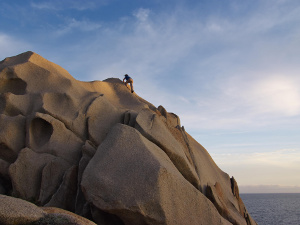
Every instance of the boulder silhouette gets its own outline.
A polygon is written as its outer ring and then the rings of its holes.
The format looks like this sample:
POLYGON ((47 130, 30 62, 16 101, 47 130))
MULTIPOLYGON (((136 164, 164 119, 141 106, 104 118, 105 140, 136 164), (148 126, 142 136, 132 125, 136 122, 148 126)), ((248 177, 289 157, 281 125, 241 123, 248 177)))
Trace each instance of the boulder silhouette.
MULTIPOLYGON (((179 117, 175 113, 170 113, 162 106, 156 107, 128 89, 119 78, 110 78, 103 81, 82 82, 75 79, 64 69, 33 52, 27 52, 8 58, 0 62, 0 194, 16 197, 46 207, 35 219, 43 219, 48 212, 66 213, 65 209, 97 223, 105 225, 142 224, 256 224, 247 211, 239 195, 237 182, 217 166, 205 148, 190 136, 181 125, 179 117)), ((3 209, 0 218, 9 218, 9 214, 3 209)), ((78 221, 84 219, 79 217, 78 221)))

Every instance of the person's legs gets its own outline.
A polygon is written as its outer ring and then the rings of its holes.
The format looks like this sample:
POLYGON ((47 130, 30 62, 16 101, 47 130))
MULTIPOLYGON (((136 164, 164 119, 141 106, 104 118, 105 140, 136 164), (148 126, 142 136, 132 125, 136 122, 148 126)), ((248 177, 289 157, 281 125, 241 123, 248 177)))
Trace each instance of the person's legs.
POLYGON ((128 82, 130 84, 131 92, 132 94, 134 92, 133 87, 133 80, 132 79, 128 79, 125 83, 125 85, 128 89, 128 84, 127 86, 128 82))
POLYGON ((132 94, 134 92, 133 87, 133 82, 130 82, 131 90, 132 94))
POLYGON ((132 79, 128 79, 125 84, 126 84, 126 87, 129 82, 130 85, 132 94, 134 92, 133 87, 133 80, 132 79))

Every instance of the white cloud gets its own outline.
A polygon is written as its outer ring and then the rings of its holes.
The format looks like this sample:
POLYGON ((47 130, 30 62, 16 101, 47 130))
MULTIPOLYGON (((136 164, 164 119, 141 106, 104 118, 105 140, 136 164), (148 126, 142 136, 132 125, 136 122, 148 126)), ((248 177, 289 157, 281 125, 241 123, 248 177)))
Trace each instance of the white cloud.
POLYGON ((228 99, 228 105, 231 100, 234 110, 240 108, 246 116, 256 117, 262 115, 275 117, 273 116, 296 116, 300 114, 300 77, 289 74, 285 75, 267 74, 262 73, 260 74, 250 75, 228 78, 226 83, 222 85, 221 89, 228 99))
POLYGON ((279 113, 288 116, 294 116, 299 115, 300 111, 300 82, 299 78, 290 78, 286 76, 280 76, 269 77, 265 79, 262 79, 257 82, 256 87, 252 87, 252 90, 249 90, 250 94, 249 99, 252 95, 255 100, 258 100, 256 104, 257 104, 258 111, 263 112, 279 113))

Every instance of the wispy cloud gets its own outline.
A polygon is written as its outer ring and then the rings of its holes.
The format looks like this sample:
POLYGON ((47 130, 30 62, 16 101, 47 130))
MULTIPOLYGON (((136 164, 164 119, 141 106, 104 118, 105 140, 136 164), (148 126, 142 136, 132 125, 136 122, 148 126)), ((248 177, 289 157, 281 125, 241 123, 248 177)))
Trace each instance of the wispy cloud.
POLYGON ((96 0, 87 0, 83 2, 84 1, 76 0, 67 0, 61 1, 57 0, 54 0, 50 1, 32 1, 31 3, 31 7, 40 10, 58 10, 73 9, 81 11, 95 9, 108 3, 108 0, 94 1, 96 0))
POLYGON ((300 166, 298 166, 300 162, 300 149, 282 149, 280 150, 269 152, 265 152, 249 153, 245 154, 241 153, 237 154, 213 154, 214 158, 219 161, 220 166, 221 165, 228 164, 241 164, 245 165, 248 164, 257 165, 272 166, 272 165, 284 168, 293 168, 293 167, 297 168, 300 166), (230 161, 226 161, 227 156, 228 157, 232 158, 231 159, 230 161), (226 160, 218 160, 222 158, 226 160))
POLYGON ((300 186, 300 181, 298 178, 300 170, 299 163, 300 165, 300 149, 282 149, 277 151, 265 152, 248 153, 230 154, 212 154, 213 159, 214 159, 219 167, 231 175, 237 178, 239 184, 244 185, 256 185, 260 184, 265 185, 270 185, 274 184, 274 180, 276 180, 277 184, 284 185, 296 185, 300 186))
POLYGON ((97 30, 97 29, 101 28, 101 24, 89 21, 90 20, 77 20, 74 18, 70 19, 67 19, 67 20, 66 24, 60 26, 62 27, 54 31, 56 36, 60 36, 76 31, 88 32, 97 30))
MULTIPOLYGON (((137 9, 130 15, 109 26, 88 21, 71 20, 56 33, 61 35, 77 30, 85 31, 98 29, 98 33, 84 42, 84 48, 78 43, 79 50, 74 46, 70 47, 74 53, 81 51, 80 57, 90 57, 89 64, 84 71, 85 79, 104 79, 108 76, 117 76, 124 73, 132 74, 135 78, 137 86, 136 90, 147 99, 157 105, 162 104, 169 110, 180 115, 185 126, 191 129, 221 129, 232 129, 243 126, 254 127, 268 126, 275 123, 279 124, 287 117, 298 117, 300 112, 300 86, 297 72, 300 68, 299 64, 290 60, 295 60, 300 44, 297 38, 300 30, 293 26, 300 19, 297 13, 300 7, 289 8, 284 2, 271 4, 264 2, 239 20, 232 18, 227 18, 217 15, 205 18, 198 15, 191 9, 182 9, 167 13, 160 13, 144 8, 137 9), (281 10, 275 5, 280 4, 281 10), (169 96, 164 99, 160 96, 169 96)), ((74 64, 81 60, 72 58, 74 64)), ((77 74, 83 73, 75 66, 77 74)))
POLYGON ((52 2, 31 2, 31 7, 37 9, 42 10, 46 9, 47 10, 58 10, 58 7, 52 2))
POLYGON ((31 49, 31 45, 21 40, 19 40, 6 34, 0 33, 0 50, 1 48, 0 55, 0 60, 1 60, 7 57, 16 55, 17 54, 21 54, 19 53, 23 52, 27 51, 31 49))
POLYGON ((142 21, 147 21, 150 11, 149 9, 139 8, 141 9, 138 9, 135 13, 134 11, 134 15, 138 20, 144 22, 142 21))

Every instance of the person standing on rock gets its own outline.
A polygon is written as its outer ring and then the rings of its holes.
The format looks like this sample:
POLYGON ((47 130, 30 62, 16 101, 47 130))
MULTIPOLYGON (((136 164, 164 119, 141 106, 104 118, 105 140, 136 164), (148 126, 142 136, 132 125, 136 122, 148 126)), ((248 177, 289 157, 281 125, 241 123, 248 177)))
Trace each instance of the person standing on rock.
POLYGON ((134 92, 133 87, 133 79, 127 74, 125 74, 125 76, 123 80, 123 84, 124 82, 127 88, 127 84, 129 83, 131 88, 131 92, 132 94, 134 92))

